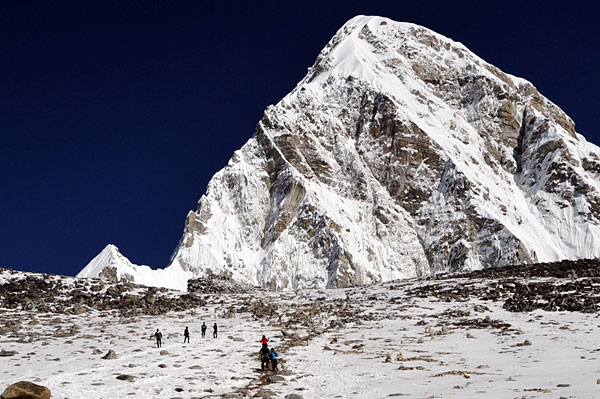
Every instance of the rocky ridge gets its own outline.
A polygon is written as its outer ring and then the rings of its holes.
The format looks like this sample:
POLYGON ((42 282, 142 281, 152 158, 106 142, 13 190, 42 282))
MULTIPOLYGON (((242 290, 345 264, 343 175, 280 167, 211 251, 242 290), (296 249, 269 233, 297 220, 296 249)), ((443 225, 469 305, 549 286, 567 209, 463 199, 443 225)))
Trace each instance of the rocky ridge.
MULTIPOLYGON (((0 283, 0 308, 16 309, 24 311, 63 314, 79 315, 95 311, 117 311, 122 314, 127 315, 143 314, 154 315, 163 314, 171 311, 184 310, 201 306, 205 302, 198 296, 160 288, 143 286, 128 282, 118 282, 110 272, 103 275, 104 278, 90 279, 75 279, 64 276, 15 272, 9 269, 0 269, 0 274, 8 277, 6 281, 0 283)), ((219 292, 219 287, 214 287, 212 293, 219 292)), ((8 326, 0 327, 1 334, 8 326)))
POLYGON ((514 265, 496 268, 490 268, 463 274, 438 276, 434 279, 435 283, 413 289, 409 294, 424 297, 432 296, 446 302, 467 301, 477 298, 486 301, 502 301, 504 309, 513 312, 529 312, 538 309, 550 312, 555 311, 572 311, 590 313, 597 313, 600 308, 600 260, 585 260, 566 261, 528 265, 514 265), (442 281, 463 279, 460 284, 447 284, 442 281))

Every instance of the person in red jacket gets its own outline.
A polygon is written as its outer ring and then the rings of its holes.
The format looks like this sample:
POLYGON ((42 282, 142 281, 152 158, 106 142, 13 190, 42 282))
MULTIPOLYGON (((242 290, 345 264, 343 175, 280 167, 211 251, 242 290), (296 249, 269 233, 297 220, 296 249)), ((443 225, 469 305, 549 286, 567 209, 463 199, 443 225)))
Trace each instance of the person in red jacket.
POLYGON ((267 348, 268 344, 268 340, 265 335, 263 335, 260 341, 262 345, 263 348, 267 348))

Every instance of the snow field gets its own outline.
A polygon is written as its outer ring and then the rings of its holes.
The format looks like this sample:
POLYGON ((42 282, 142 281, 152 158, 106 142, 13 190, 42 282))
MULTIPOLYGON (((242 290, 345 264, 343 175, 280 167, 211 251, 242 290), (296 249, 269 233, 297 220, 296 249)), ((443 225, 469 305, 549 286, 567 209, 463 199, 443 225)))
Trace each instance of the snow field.
POLYGON ((306 398, 380 398, 395 397, 428 398, 595 398, 600 395, 600 363, 598 359, 600 321, 597 314, 554 312, 511 313, 502 309, 501 303, 487 301, 443 302, 431 297, 424 298, 409 296, 408 289, 428 282, 413 280, 407 282, 337 290, 314 290, 283 293, 255 292, 207 296, 207 305, 198 309, 159 316, 120 317, 116 312, 93 312, 78 316, 33 313, 1 309, 3 323, 21 320, 18 331, 0 336, 0 350, 15 350, 17 355, 3 357, 0 366, 0 388, 20 380, 29 380, 50 387, 54 398, 103 398, 116 396, 166 398, 182 397, 191 398, 251 397, 268 391, 276 398, 295 392, 306 398), (258 356, 259 340, 264 333, 280 355, 280 374, 261 373, 258 356), (156 347, 152 335, 157 327, 164 333, 163 354, 156 347), (482 328, 476 323, 488 317, 499 326, 482 328), (261 314, 252 310, 258 302, 273 308, 261 314), (183 331, 187 325, 191 331, 191 343, 183 344, 183 331), (203 321, 208 325, 207 338, 200 338, 200 327, 203 321), (212 325, 215 320, 219 326, 219 338, 212 339, 212 325), (119 358, 112 360, 101 359, 111 348, 119 358), (64 336, 56 333, 68 331, 77 325, 76 334, 64 336), (120 375, 134 376, 132 382, 115 379, 120 375))

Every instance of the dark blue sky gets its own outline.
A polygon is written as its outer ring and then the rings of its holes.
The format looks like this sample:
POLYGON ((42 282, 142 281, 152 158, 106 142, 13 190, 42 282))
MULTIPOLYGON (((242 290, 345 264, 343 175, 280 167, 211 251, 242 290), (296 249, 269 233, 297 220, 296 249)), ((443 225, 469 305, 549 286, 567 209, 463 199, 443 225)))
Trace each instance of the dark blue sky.
POLYGON ((462 43, 504 71, 528 79, 545 95, 566 111, 576 122, 577 131, 598 145, 600 141, 598 104, 600 35, 595 13, 572 1, 556 7, 552 2, 423 2, 339 1, 222 2, 214 1, 136 2, 39 2, 17 1, 0 3, 0 267, 74 275, 108 243, 115 243, 132 262, 165 267, 182 233, 187 212, 195 207, 209 180, 248 139, 267 105, 278 102, 302 78, 324 45, 345 21, 358 14, 379 15, 423 25, 462 43))

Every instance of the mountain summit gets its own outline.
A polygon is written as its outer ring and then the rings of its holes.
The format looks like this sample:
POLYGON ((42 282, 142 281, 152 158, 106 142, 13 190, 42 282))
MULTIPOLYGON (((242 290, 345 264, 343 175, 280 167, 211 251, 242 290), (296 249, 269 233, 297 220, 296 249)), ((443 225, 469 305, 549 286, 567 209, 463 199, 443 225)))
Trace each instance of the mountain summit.
MULTIPOLYGON (((464 46, 426 28, 379 17, 357 16, 346 23, 329 42, 301 82, 276 105, 267 108, 253 136, 211 180, 195 211, 188 214, 183 235, 167 269, 134 277, 140 284, 159 285, 160 280, 148 277, 153 273, 170 274, 169 281, 183 282, 188 276, 216 275, 276 290, 312 287, 342 287, 445 272, 515 264, 600 256, 600 149, 576 133, 573 121, 529 82, 507 74, 473 54, 464 46)), ((80 276, 98 275, 105 265, 96 257, 80 276)))

